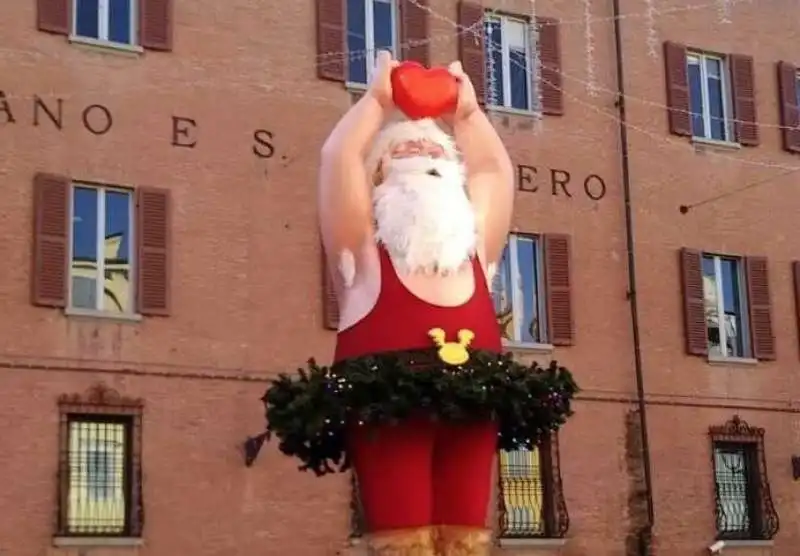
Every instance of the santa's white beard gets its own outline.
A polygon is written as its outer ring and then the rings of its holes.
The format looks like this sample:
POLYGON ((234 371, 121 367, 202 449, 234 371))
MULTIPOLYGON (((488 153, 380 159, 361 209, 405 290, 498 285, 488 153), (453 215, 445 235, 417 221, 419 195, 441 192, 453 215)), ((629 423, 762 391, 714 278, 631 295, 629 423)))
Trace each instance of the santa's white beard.
POLYGON ((384 170, 387 179, 374 190, 374 213, 376 224, 376 239, 383 244, 389 253, 399 273, 406 274, 417 272, 447 274, 457 270, 474 255, 476 243, 476 224, 474 211, 464 189, 464 174, 459 162, 423 157, 392 160, 384 170), (441 176, 433 176, 426 173, 434 168, 441 176))

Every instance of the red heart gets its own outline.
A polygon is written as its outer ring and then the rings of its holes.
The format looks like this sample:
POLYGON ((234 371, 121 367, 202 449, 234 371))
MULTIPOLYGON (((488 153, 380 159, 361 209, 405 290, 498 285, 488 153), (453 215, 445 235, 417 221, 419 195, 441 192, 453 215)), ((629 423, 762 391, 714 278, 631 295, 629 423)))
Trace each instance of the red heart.
POLYGON ((445 68, 440 67, 428 69, 416 62, 406 61, 394 68, 391 75, 391 81, 394 104, 410 119, 435 118, 454 111, 457 107, 458 95, 458 83, 455 77, 445 68))

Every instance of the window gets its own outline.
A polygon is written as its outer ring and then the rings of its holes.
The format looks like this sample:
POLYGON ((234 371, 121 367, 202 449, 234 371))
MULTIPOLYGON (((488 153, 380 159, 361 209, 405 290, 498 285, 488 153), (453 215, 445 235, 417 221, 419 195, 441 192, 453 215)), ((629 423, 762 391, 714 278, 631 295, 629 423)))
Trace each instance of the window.
POLYGON ((137 0, 73 0, 73 34, 79 37, 120 44, 135 44, 137 33, 137 0))
POLYGON ((66 313, 137 320, 142 316, 168 316, 170 312, 170 277, 171 273, 170 244, 171 196, 169 190, 151 187, 138 187, 134 190, 106 185, 88 184, 59 175, 40 172, 35 175, 33 183, 34 237, 32 254, 31 301, 34 306, 66 309, 66 313))
POLYGON ((523 110, 530 110, 534 108, 532 100, 533 96, 531 75, 533 66, 530 24, 526 20, 492 14, 487 14, 484 19, 486 54, 485 58, 487 103, 492 106, 499 106, 523 110))
POLYGON ((557 435, 553 432, 550 437, 532 450, 523 450, 511 452, 501 451, 499 459, 499 489, 498 504, 500 532, 500 538, 563 537, 568 529, 568 516, 562 491, 558 457, 557 435))
POLYGON ((779 527, 779 520, 771 499, 764 455, 764 430, 752 427, 735 415, 732 420, 722 426, 711 427, 710 431, 713 459, 713 468, 716 503, 716 526, 719 539, 750 539, 757 540, 773 538, 779 527))
POLYGON ((705 318, 707 330, 709 355, 724 357, 750 357, 752 352, 749 340, 749 325, 747 317, 747 295, 746 280, 741 259, 708 254, 704 254, 702 259, 703 281, 703 292, 705 303, 705 318))
POLYGON ((133 211, 134 205, 132 191, 127 190, 76 184, 72 189, 72 224, 70 282, 70 306, 74 308, 116 313, 135 313, 132 263, 134 251, 133 238, 133 211))
POLYGON ((375 53, 379 50, 391 50, 397 57, 397 8, 395 0, 347 0, 347 47, 349 54, 347 82, 365 84, 369 82, 373 68, 375 53))
POLYGON ((540 239, 536 236, 511 234, 493 279, 493 297, 497 319, 504 339, 513 343, 545 343, 547 338, 546 311, 544 288, 543 260, 540 239))
POLYGON ((121 398, 118 393, 98 384, 84 395, 62 396, 60 401, 61 427, 61 456, 59 460, 60 502, 57 536, 114 536, 135 537, 141 534, 142 517, 141 508, 141 429, 142 401, 121 398))
POLYGON ((690 98, 691 128, 692 136, 722 141, 734 141, 734 134, 730 90, 726 60, 722 57, 696 53, 688 53, 686 57, 690 98))

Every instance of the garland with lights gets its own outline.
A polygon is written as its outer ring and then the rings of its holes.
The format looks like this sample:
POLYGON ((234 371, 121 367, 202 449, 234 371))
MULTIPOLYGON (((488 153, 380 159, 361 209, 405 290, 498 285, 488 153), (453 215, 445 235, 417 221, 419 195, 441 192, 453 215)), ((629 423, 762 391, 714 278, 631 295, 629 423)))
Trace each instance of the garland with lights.
POLYGON ((273 380, 262 400, 266 405, 267 438, 277 437, 280 451, 301 461, 300 470, 312 471, 318 476, 349 469, 346 453, 346 434, 348 427, 392 423, 423 411, 433 419, 451 421, 495 419, 499 424, 498 448, 503 450, 530 449, 551 431, 557 430, 572 413, 571 401, 579 389, 570 372, 553 361, 546 368, 536 364, 524 365, 513 360, 512 355, 470 350, 468 361, 461 365, 446 364, 435 357, 435 349, 379 354, 341 361, 329 367, 320 366, 312 359, 292 377, 285 373, 273 380))

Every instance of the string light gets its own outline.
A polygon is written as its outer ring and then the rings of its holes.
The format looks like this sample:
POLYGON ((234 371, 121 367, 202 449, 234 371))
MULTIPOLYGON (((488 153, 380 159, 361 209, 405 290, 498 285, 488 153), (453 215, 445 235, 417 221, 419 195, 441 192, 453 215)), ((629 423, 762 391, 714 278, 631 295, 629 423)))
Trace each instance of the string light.
POLYGON ((646 0, 646 8, 645 12, 647 31, 647 41, 648 53, 651 58, 660 58, 660 51, 659 46, 660 42, 657 30, 656 29, 656 15, 657 11, 656 6, 656 0, 646 0))
POLYGON ((595 80, 595 70, 594 53, 595 47, 592 26, 592 11, 591 0, 583 0, 584 28, 585 55, 586 61, 586 89, 588 96, 595 97, 598 95, 595 80))

